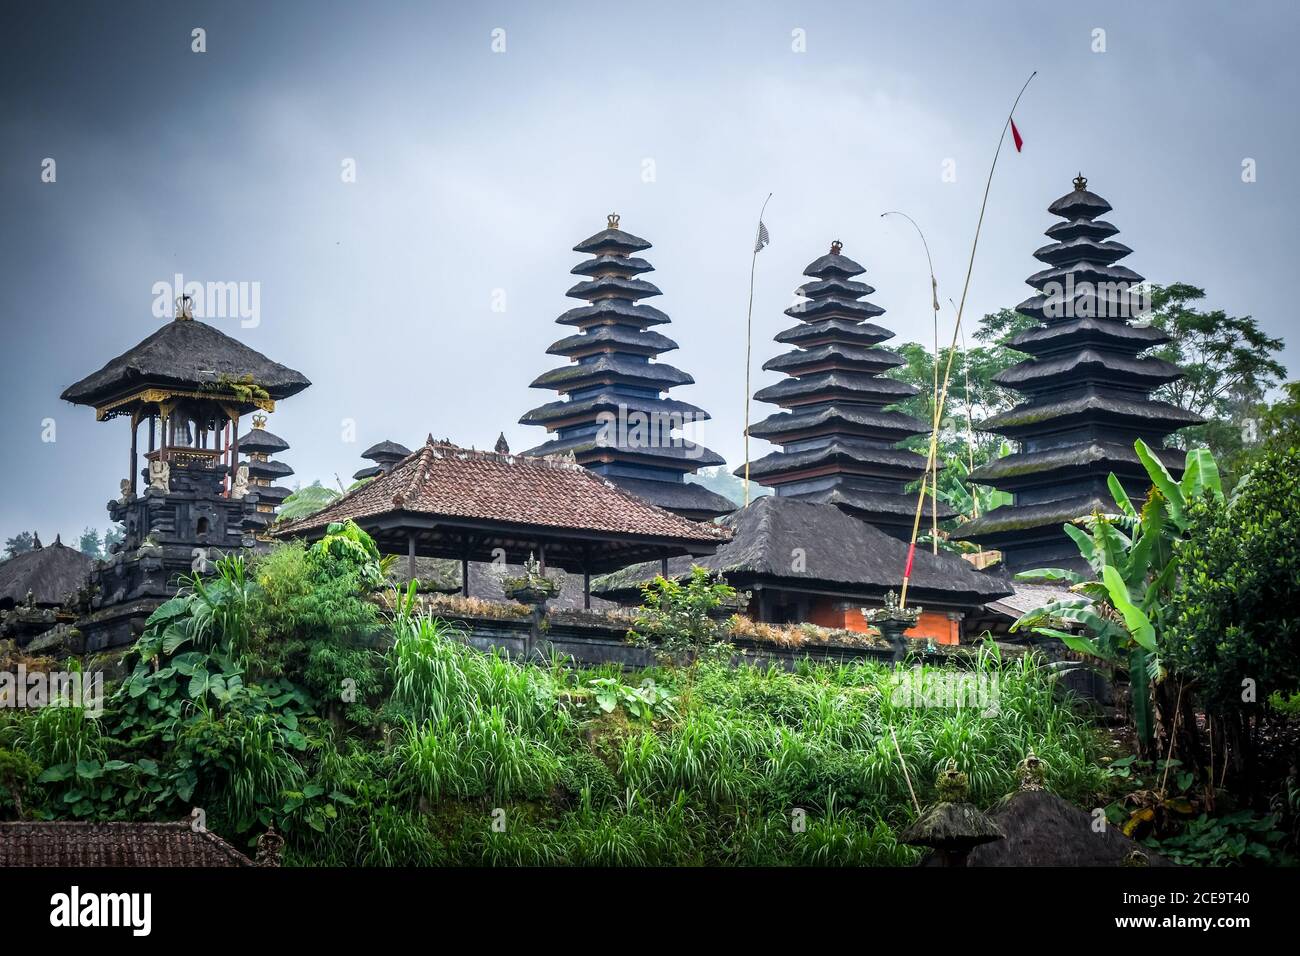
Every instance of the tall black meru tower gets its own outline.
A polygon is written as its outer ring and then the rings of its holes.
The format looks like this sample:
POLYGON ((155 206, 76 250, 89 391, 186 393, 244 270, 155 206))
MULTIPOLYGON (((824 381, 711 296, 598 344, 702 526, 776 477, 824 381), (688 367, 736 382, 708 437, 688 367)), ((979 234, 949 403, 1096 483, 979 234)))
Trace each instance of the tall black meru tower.
MULTIPOLYGON (((906 486, 925 475, 925 457, 897 446, 902 440, 930 433, 928 424, 889 407, 918 393, 914 387, 883 374, 904 364, 902 356, 877 346, 894 334, 871 321, 886 311, 863 298, 876 292, 872 286, 853 279, 866 270, 844 254, 837 240, 827 253, 808 265, 803 274, 811 279, 795 291, 805 300, 784 311, 800 324, 777 335, 775 340, 794 349, 764 363, 763 369, 783 372, 790 377, 755 393, 755 398, 787 409, 750 426, 749 434, 782 446, 782 450, 759 459, 750 465, 750 479, 773 488, 778 496, 834 505, 897 537, 910 540, 918 495, 906 486)), ((951 511, 940 504, 940 518, 948 517, 951 511)), ((931 502, 925 502, 923 516, 929 519, 931 502)), ((734 473, 743 477, 743 466, 734 473)))
POLYGON ((1049 205, 1049 212, 1063 219, 1045 232, 1052 241, 1033 254, 1048 267, 1026 279, 1037 293, 1016 307, 1017 311, 1042 323, 1007 343, 1032 357, 1000 373, 994 380, 1026 395, 1026 401, 978 426, 1019 442, 1019 452, 977 468, 973 479, 1013 494, 1014 501, 962 526, 954 535, 1002 551, 1004 565, 1013 572, 1046 566, 1088 571, 1073 541, 1062 530, 1065 523, 1098 510, 1113 513, 1117 508, 1107 489, 1107 475, 1114 473, 1132 499, 1144 498, 1151 482, 1134 449, 1135 439, 1143 439, 1175 475, 1182 470, 1183 454, 1163 449, 1164 438, 1178 429, 1202 422, 1198 415, 1150 397, 1153 390, 1182 376, 1176 365, 1139 354, 1170 340, 1161 330, 1129 321, 1142 318, 1145 302, 1140 289, 1143 277, 1118 262, 1133 250, 1112 239, 1118 228, 1099 218, 1112 208, 1078 176, 1072 191, 1049 205))
POLYGON ((668 315, 640 301, 661 294, 655 285, 639 277, 654 268, 636 254, 650 248, 650 242, 619 229, 619 216, 610 214, 606 228, 574 246, 574 251, 591 255, 570 271, 583 278, 566 293, 588 303, 559 315, 555 322, 576 328, 576 332, 552 344, 547 353, 566 357, 570 363, 539 376, 531 387, 558 391, 562 399, 534 408, 520 419, 521 424, 542 425, 555 437, 524 455, 572 454, 577 462, 649 502, 694 520, 708 520, 735 509, 734 503, 698 484, 686 482, 684 477, 702 467, 724 464, 724 460, 714 452, 675 433, 709 417, 701 408, 666 396, 668 389, 695 381, 689 374, 654 358, 679 346, 671 339, 649 327, 670 323, 668 315))

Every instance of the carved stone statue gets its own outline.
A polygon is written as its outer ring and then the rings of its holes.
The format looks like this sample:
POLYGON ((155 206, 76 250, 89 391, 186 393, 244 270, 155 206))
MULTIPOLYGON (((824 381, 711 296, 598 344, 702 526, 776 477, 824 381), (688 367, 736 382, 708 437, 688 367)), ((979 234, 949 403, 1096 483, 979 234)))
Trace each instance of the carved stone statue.
POLYGON ((160 491, 166 494, 170 492, 170 466, 166 461, 156 460, 149 463, 150 489, 160 491))
POLYGON ((242 499, 248 494, 249 488, 249 470, 247 464, 240 464, 236 471, 230 494, 231 499, 242 499))
POLYGON ((130 479, 124 479, 120 481, 120 494, 119 503, 126 504, 130 502, 134 496, 131 490, 131 483, 130 479))

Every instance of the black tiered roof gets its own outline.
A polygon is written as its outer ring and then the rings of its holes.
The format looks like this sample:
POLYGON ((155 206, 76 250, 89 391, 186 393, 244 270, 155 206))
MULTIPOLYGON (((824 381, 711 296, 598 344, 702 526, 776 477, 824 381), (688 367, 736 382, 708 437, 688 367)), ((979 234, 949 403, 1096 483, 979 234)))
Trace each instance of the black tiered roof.
POLYGON ((1078 550, 1061 529, 1062 523, 1097 510, 1116 511, 1105 481, 1112 471, 1133 498, 1143 498, 1150 482, 1134 450, 1135 439, 1145 439, 1174 473, 1181 471, 1182 455, 1160 449, 1170 432, 1202 421, 1197 415, 1149 396, 1153 390, 1182 376, 1177 366, 1140 353, 1169 339, 1160 329, 1129 323, 1142 315, 1141 275, 1118 263, 1132 252, 1129 247, 1112 239, 1118 228, 1099 217, 1112 210, 1108 202, 1088 189, 1081 175, 1071 192, 1052 203, 1048 211, 1064 219, 1045 232, 1052 241, 1033 254, 1048 267, 1026 280, 1037 292, 1016 309, 1042 324, 1010 339, 1009 346, 1032 356, 996 376, 996 381, 1026 395, 1025 403, 982 422, 980 428, 1020 441, 1020 452, 977 468, 974 479, 1014 494, 1014 504, 1000 507, 963 526, 955 535, 1003 550, 1005 565, 1013 571, 1042 566, 1078 566, 1078 550))
POLYGON ((245 519, 246 526, 260 530, 269 525, 274 518, 275 511, 293 491, 275 482, 294 474, 293 468, 281 461, 271 460, 269 456, 288 450, 290 446, 288 442, 265 429, 266 416, 256 415, 253 420, 254 427, 247 433, 239 438, 239 451, 251 456, 242 463, 247 467, 251 493, 258 496, 258 511, 245 519))
POLYGON ((795 348, 765 363, 763 369, 783 372, 791 377, 758 391, 754 397, 788 409, 751 426, 748 433, 784 447, 750 464, 750 477, 774 488, 779 496, 836 505, 897 536, 910 536, 917 498, 905 486, 925 473, 925 458, 897 446, 902 440, 929 432, 926 423, 888 407, 918 393, 916 389, 883 374, 905 363, 897 353, 876 347, 894 334, 871 321, 885 310, 863 299, 876 289, 853 278, 864 273, 863 267, 843 254, 838 240, 827 254, 813 261, 803 273, 811 279, 795 291, 806 300, 785 311, 802 323, 777 335, 776 340, 795 348))
POLYGON ((374 464, 363 468, 354 473, 353 479, 357 481, 378 476, 392 470, 394 466, 412 453, 410 449, 399 443, 387 439, 371 446, 362 453, 361 457, 365 460, 374 462, 374 464))
POLYGON ((672 433, 686 421, 706 420, 709 416, 697 406, 666 397, 668 389, 695 381, 689 374, 654 358, 678 347, 672 339, 648 327, 670 323, 667 315, 640 301, 661 294, 657 286, 640 276, 654 268, 636 254, 650 248, 650 243, 619 228, 617 215, 610 215, 607 228, 574 246, 574 251, 592 255, 570 271, 582 279, 565 294, 589 303, 559 315, 557 324, 575 326, 578 331, 557 341, 547 351, 571 361, 536 378, 531 387, 555 390, 562 398, 528 411, 519 422, 546 427, 553 439, 524 453, 528 455, 572 454, 577 462, 659 506, 695 520, 715 517, 735 508, 729 500, 685 479, 686 474, 725 462, 718 454, 672 433), (612 435, 607 424, 611 417, 622 426, 612 435))

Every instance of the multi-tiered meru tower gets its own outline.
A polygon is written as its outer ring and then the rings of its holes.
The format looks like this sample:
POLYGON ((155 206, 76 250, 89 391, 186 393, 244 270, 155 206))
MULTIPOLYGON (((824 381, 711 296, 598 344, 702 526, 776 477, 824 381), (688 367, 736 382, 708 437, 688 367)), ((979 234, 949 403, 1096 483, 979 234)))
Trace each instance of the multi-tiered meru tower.
POLYGON ((570 271, 584 279, 566 293, 588 304, 566 312, 555 321, 576 328, 576 332, 551 345, 547 353, 566 357, 570 363, 537 377, 531 387, 555 390, 563 397, 526 413, 520 423, 544 426, 555 438, 524 453, 528 455, 572 454, 577 462, 651 503, 695 520, 707 520, 734 509, 730 500, 684 478, 700 468, 724 463, 719 455, 676 433, 710 417, 699 407, 664 396, 671 387, 694 383, 691 375, 653 358, 678 347, 674 341, 649 327, 669 323, 668 315, 640 301, 661 294, 657 287, 639 276, 654 268, 636 254, 651 247, 649 242, 619 229, 619 216, 610 214, 606 228, 575 246, 573 250, 593 256, 570 271))
POLYGON ((974 472, 974 479, 1013 494, 1014 503, 995 509, 960 528, 955 535, 1002 551, 1004 564, 1013 572, 1042 566, 1088 570, 1062 524, 1094 511, 1115 512, 1106 477, 1113 472, 1133 499, 1144 498, 1151 482, 1134 449, 1136 438, 1144 439, 1173 473, 1181 472, 1183 454, 1161 449, 1165 438, 1178 429, 1203 421, 1195 414, 1150 397, 1153 390, 1182 376, 1176 365, 1139 354, 1169 340, 1161 330, 1130 321, 1141 319, 1147 306, 1140 275, 1118 262, 1133 251, 1113 238, 1118 228, 1099 218, 1112 208, 1078 176, 1071 192, 1052 203, 1048 211, 1064 219, 1045 232, 1052 241, 1033 254, 1048 267, 1026 280, 1038 293, 1016 307, 1041 325, 1017 336, 1007 344, 1032 357, 1000 373, 994 380, 1026 395, 1026 402, 987 420, 980 427, 1018 441, 1020 452, 988 463, 974 472))
MULTIPOLYGON (((905 362, 897 353, 876 347, 894 334, 871 321, 885 310, 863 299, 876 289, 853 278, 864 273, 863 267, 843 254, 837 240, 828 253, 815 260, 803 272, 811 280, 795 290, 804 300, 785 311, 801 323, 777 335, 775 340, 795 348, 765 363, 763 369, 784 372, 789 378, 758 391, 753 397, 788 409, 751 426, 748 434, 782 445, 782 449, 751 463, 749 478, 774 488, 777 495, 836 506, 899 538, 910 539, 918 496, 906 487, 925 473, 925 458, 898 446, 901 441, 930 431, 926 423, 889 407, 918 393, 914 387, 883 375, 905 362)), ((939 517, 949 516, 942 505, 939 517)), ((928 501, 923 514, 931 514, 928 501)))
MULTIPOLYGON (((267 417, 259 412, 252 417, 253 428, 238 439, 238 446, 248 457, 241 467, 246 468, 247 492, 257 496, 256 514, 246 520, 246 525, 253 526, 260 539, 275 519, 278 507, 292 494, 292 489, 276 483, 295 473, 290 466, 271 457, 289 449, 289 443, 282 438, 266 430, 267 417)), ((236 483, 240 480, 237 472, 236 483)))

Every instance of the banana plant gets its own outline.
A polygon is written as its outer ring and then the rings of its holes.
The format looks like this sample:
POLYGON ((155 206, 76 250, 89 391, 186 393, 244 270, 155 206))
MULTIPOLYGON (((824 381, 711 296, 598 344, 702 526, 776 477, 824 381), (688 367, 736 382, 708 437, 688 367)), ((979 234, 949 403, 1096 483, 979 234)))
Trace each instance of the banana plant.
POLYGON ((1167 598, 1177 573, 1174 543, 1186 533, 1188 504, 1207 494, 1222 502, 1223 492, 1216 462, 1205 448, 1188 451, 1182 481, 1176 481, 1148 445, 1139 438, 1134 447, 1153 485, 1139 511, 1114 474, 1108 476, 1108 490, 1118 510, 1114 513, 1095 512, 1064 526, 1091 570, 1092 577, 1065 569, 1039 569, 1016 574, 1017 581, 1068 584, 1071 596, 1030 611, 1015 622, 1011 629, 1031 628, 1034 632, 1061 639, 1070 649, 1129 669, 1136 729, 1144 748, 1155 736, 1150 690, 1161 674, 1157 638, 1167 598))

